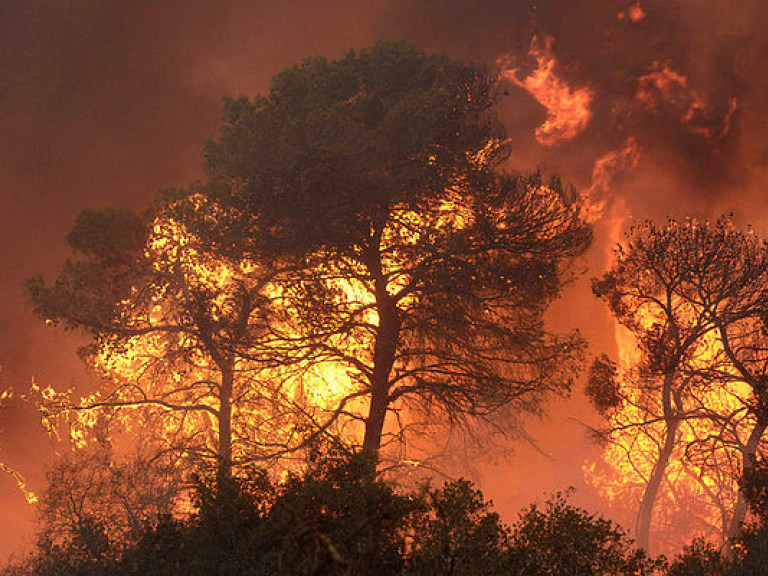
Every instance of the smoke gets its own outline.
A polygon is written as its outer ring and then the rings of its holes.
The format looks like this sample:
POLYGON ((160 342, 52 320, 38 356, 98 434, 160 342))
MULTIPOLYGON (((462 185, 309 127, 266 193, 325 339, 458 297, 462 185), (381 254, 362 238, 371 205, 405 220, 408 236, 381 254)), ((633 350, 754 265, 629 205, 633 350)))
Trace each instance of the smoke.
MULTIPOLYGON (((428 50, 498 66, 501 59, 516 70, 518 82, 508 82, 500 110, 513 144, 512 166, 558 174, 589 194, 598 211, 596 245, 587 265, 593 275, 603 270, 621 228, 630 219, 689 214, 711 218, 731 210, 738 221, 768 230, 768 211, 762 197, 768 180, 768 17, 761 0, 636 0, 491 0, 481 3, 464 0, 354 0, 275 2, 232 0, 213 4, 204 0, 119 3, 90 0, 68 4, 51 0, 5 0, 0 6, 0 178, 2 188, 0 315, 0 384, 24 389, 32 377, 61 386, 87 385, 88 377, 74 354, 80 337, 48 330, 25 307, 21 283, 39 272, 51 278, 68 255, 63 239, 80 209, 113 205, 146 206, 158 188, 183 185, 204 176, 200 144, 216 132, 222 95, 265 92, 274 73, 310 55, 339 56, 351 47, 364 47, 381 38, 404 38, 428 50), (543 143, 535 137, 550 116, 546 101, 535 97, 520 80, 532 74, 540 64, 530 50, 533 37, 550 39, 551 72, 575 94, 588 89, 590 117, 571 138, 543 143)), ((484 484, 508 519, 531 498, 568 484, 580 485, 583 454, 591 448, 577 425, 566 422, 574 412, 588 410, 578 395, 570 404, 558 404, 534 432, 551 459, 521 447, 515 460, 484 471, 484 484)), ((44 486, 43 471, 53 452, 23 409, 3 411, 0 455, 28 475, 33 490, 44 486)), ((609 320, 582 280, 552 314, 561 328, 579 327, 600 351, 613 347, 609 320)), ((32 513, 11 479, 1 478, 0 489, 5 505, 0 512, 0 555, 16 548, 32 513)))

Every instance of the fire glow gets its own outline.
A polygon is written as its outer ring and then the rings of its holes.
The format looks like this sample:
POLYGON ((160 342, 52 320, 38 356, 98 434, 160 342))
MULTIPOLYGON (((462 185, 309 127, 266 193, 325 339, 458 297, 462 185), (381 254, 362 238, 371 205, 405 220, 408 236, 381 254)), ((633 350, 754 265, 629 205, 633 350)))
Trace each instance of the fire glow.
MULTIPOLYGON (((52 219, 88 206, 141 205, 155 189, 198 178, 200 140, 214 132, 221 94, 257 94, 275 71, 311 53, 331 57, 383 38, 399 38, 464 60, 492 62, 495 55, 513 51, 501 65, 501 121, 509 129, 510 141, 491 143, 477 154, 476 162, 485 163, 496 145, 512 148, 511 170, 556 175, 582 197, 582 218, 594 226, 595 242, 576 296, 565 295, 567 313, 553 318, 581 330, 594 354, 605 351, 619 363, 620 379, 630 388, 638 383, 639 351, 631 333, 614 321, 586 287, 589 277, 607 271, 628 227, 644 220, 691 214, 703 218, 733 211, 738 225, 750 223, 765 231, 766 149, 764 143, 765 61, 758 47, 765 45, 764 6, 752 0, 736 7, 711 5, 705 10, 691 0, 675 3, 624 0, 613 3, 494 3, 480 9, 463 1, 452 5, 426 26, 412 24, 423 20, 428 8, 377 3, 375 16, 356 21, 373 8, 305 9, 271 11, 265 34, 253 35, 255 4, 233 18, 238 3, 197 16, 194 6, 174 16, 174 27, 153 25, 169 17, 148 6, 124 23, 124 31, 140 22, 145 30, 168 29, 168 39, 139 43, 126 70, 123 41, 82 59, 86 41, 77 25, 55 34, 36 34, 41 47, 31 50, 22 42, 29 79, 9 69, 9 85, 31 88, 9 92, 9 144, 4 176, 22 192, 8 204, 9 219, 41 239, 7 248, 30 264, 7 266, 8 305, 23 311, 19 285, 32 274, 49 275, 63 253, 64 223, 52 219), (83 142, 50 162, 64 135, 83 142), (49 79, 21 108, 13 98, 33 93, 32 79, 49 79), (105 69, 126 80, 101 89, 105 69), (26 197, 35 200, 24 212, 12 212, 26 197), (44 118, 29 114, 44 104, 51 109, 44 118), (151 52, 173 46, 175 58, 151 52), (143 129, 162 126, 163 139, 143 129), (108 188, 117 173, 125 184, 108 188), (335 30, 327 38, 314 30, 335 30), (292 44, 283 40, 296 30, 292 44)), ((484 479, 484 487, 507 520, 540 495, 574 482, 581 501, 630 529, 663 432, 661 424, 642 433, 631 427, 595 458, 598 449, 563 417, 572 405, 544 409, 542 448, 556 456, 564 443, 569 456, 551 465, 529 462, 537 474, 518 474, 520 461, 500 469, 520 488, 484 479)), ((120 355, 94 355, 90 367, 96 375, 121 385, 119 398, 93 394, 67 339, 54 339, 23 314, 8 315, 4 353, 5 379, 20 390, 33 374, 57 387, 31 389, 46 403, 78 402, 82 388, 61 399, 55 392, 75 383, 86 389, 82 404, 142 398, 133 382, 171 402, 194 398, 176 389, 180 383, 216 381, 220 376, 205 357, 189 352, 187 373, 160 365, 171 340, 150 334, 136 335, 120 355)), ((247 353, 235 364, 236 384, 250 400, 233 403, 233 460, 237 463, 249 457, 240 447, 274 442, 296 446, 297 432, 278 413, 306 407, 305 420, 328 416, 341 399, 359 390, 346 365, 331 361, 264 367, 256 354, 247 353)), ((677 451, 654 510, 654 551, 676 552, 696 533, 721 541, 724 522, 737 497, 735 481, 677 451)), ((214 319, 230 316, 233 292, 254 270, 253 263, 214 262, 198 251, 187 233, 159 220, 148 250, 175 256, 183 273, 201 290, 216 292, 214 319)), ((162 408, 131 409, 109 421, 128 438, 151 421, 160 431, 160 449, 195 438, 191 445, 215 459, 217 395, 213 384, 195 399, 205 409, 182 416, 162 408)), ((32 502, 45 484, 41 467, 29 466, 16 435, 19 410, 8 412, 4 475, 17 484, 1 519, 6 549, 13 546, 13 499, 32 502)), ((99 443, 102 420, 80 409, 58 424, 75 449, 86 451, 99 443)), ((369 308, 362 322, 377 325, 370 291, 362 282, 335 283, 340 307, 369 308)), ((359 397, 344 406, 348 414, 332 433, 359 445, 366 399, 359 397)), ((748 391, 737 386, 702 398, 714 411, 733 411, 749 400, 748 391)), ((328 344, 345 346, 359 359, 370 351, 370 336, 360 333, 328 344)), ((386 230, 392 243, 403 243, 408 230, 420 226, 419 214, 399 214, 402 228, 386 230)), ((617 420, 627 423, 642 418, 640 392, 628 393, 627 405, 617 420)), ((680 444, 714 430, 691 420, 677 432, 680 444)), ((446 202, 434 227, 462 226, 453 202, 446 202)), ((291 312, 293 295, 268 286, 264 295, 291 312)), ((155 328, 173 312, 159 299, 151 311, 155 328)), ((385 288, 393 295, 409 280, 401 274, 385 288)), ((286 338, 296 333, 288 321, 273 326, 286 338)), ((10 9, 6 26, 27 30, 10 9)), ((331 284, 339 270, 318 270, 331 284)), ((750 422, 742 421, 738 430, 742 438, 750 422)), ((397 407, 399 416, 407 417, 407 406, 397 407)), ((9 240, 18 234, 6 223, 9 240)), ((423 457, 411 451, 403 459, 423 457)), ((574 402, 580 402, 577 379, 574 402)))
POLYGON ((520 79, 518 68, 511 68, 503 71, 501 76, 529 92, 547 111, 547 118, 535 131, 536 140, 542 145, 549 147, 574 139, 585 130, 591 118, 591 105, 594 95, 591 89, 587 87, 573 88, 555 74, 555 69, 557 64, 552 53, 553 38, 549 36, 540 37, 534 36, 529 53, 537 62, 537 68, 527 77, 520 79))
MULTIPOLYGON (((694 445, 703 438, 716 436, 718 424, 704 419, 691 418, 684 421, 675 432, 675 452, 665 473, 661 492, 655 504, 652 526, 654 548, 668 553, 677 549, 694 534, 721 542, 727 539, 728 522, 738 499, 738 472, 731 463, 738 460, 738 450, 734 447, 691 455, 684 447, 694 445)), ((637 367, 642 359, 632 334, 614 320, 614 342, 618 352, 620 381, 626 390, 624 404, 611 418, 610 426, 617 430, 605 448, 600 462, 586 462, 583 469, 587 479, 604 498, 627 509, 635 509, 657 461, 659 448, 665 439, 660 403, 643 392, 637 367), (639 422, 658 419, 656 425, 638 426, 639 422)), ((720 144, 730 133, 734 116, 739 108, 738 100, 731 96, 724 111, 716 111, 701 92, 693 88, 688 78, 669 63, 655 60, 646 71, 632 79, 634 93, 629 102, 629 109, 653 117, 668 117, 688 133, 702 138, 716 154, 720 144)), ((519 68, 509 67, 502 72, 502 77, 525 89, 547 110, 547 119, 536 130, 536 139, 541 146, 552 147, 578 137, 592 120, 592 103, 599 96, 589 87, 573 88, 556 75, 558 64, 552 53, 553 37, 533 38, 529 55, 536 59, 537 67, 529 76, 522 77, 519 68)), ((620 146, 597 157, 593 165, 590 183, 582 191, 584 219, 593 223, 604 222, 608 238, 605 265, 610 264, 632 214, 616 183, 622 175, 632 174, 643 158, 644 151, 639 139, 630 131, 620 146)), ((750 418, 738 416, 750 397, 749 386, 735 381, 726 386, 716 387, 690 401, 715 413, 727 414, 737 443, 744 443, 755 424, 750 418)), ((722 361, 717 341, 710 337, 697 347, 693 362, 702 366, 722 361)), ((648 16, 637 1, 619 14, 619 19, 639 24, 648 16)), ((639 321, 649 325, 658 320, 649 316, 639 321)), ((688 405, 685 410, 695 410, 696 406, 688 405)))
MULTIPOLYGON (((162 450, 173 451, 184 445, 183 452, 214 460, 217 452, 217 425, 225 409, 221 400, 222 374, 214 358, 184 325, 186 312, 183 303, 188 294, 206 294, 207 316, 224 325, 239 314, 236 295, 258 275, 258 265, 246 259, 236 262, 220 261, 204 251, 193 234, 172 217, 162 216, 155 220, 144 254, 158 276, 180 278, 178 293, 163 288, 151 297, 151 303, 134 327, 137 333, 117 347, 103 340, 88 360, 107 385, 106 390, 84 396, 74 403, 67 393, 56 393, 51 387, 40 388, 37 403, 51 414, 45 425, 80 451, 107 439, 119 443, 119 436, 136 434, 142 429, 151 429, 162 450), (110 429, 105 431, 103 414, 109 414, 110 429)), ((254 460, 253 446, 262 446, 265 461, 280 462, 281 455, 290 456, 302 450, 302 427, 332 434, 352 446, 360 443, 363 431, 359 423, 367 407, 360 386, 343 362, 329 356, 282 358, 282 362, 265 364, 259 361, 290 341, 302 339, 291 320, 298 317, 301 295, 292 292, 290 283, 266 282, 260 293, 279 311, 275 321, 251 350, 234 350, 232 406, 232 461, 235 469, 254 460)), ((457 192, 443 199, 427 223, 425 215, 394 207, 398 215, 382 234, 385 245, 408 246, 418 241, 419 230, 462 229, 472 222, 457 192)), ((357 318, 357 323, 376 327, 379 322, 371 286, 323 264, 312 271, 336 297, 336 305, 357 318)), ((367 358, 373 349, 371 333, 363 328, 332 336, 324 345, 352 357, 367 358)), ((384 263, 390 293, 401 289, 410 281, 396 252, 387 250, 384 263)), ((137 315, 133 309, 143 287, 132 287, 132 298, 121 303, 126 315, 137 315)), ((398 409, 398 426, 412 426, 406 406, 398 409)), ((195 210, 207 211, 200 198, 190 198, 195 210)), ((278 467, 291 465, 286 459, 278 467)), ((490 149, 503 143, 489 143, 490 149)), ((407 305, 413 297, 402 300, 407 305)))
MULTIPOLYGON (((667 466, 662 486, 655 504, 652 525, 653 543, 655 551, 668 553, 676 550, 694 535, 720 542, 725 541, 728 522, 737 500, 738 484, 736 471, 732 470, 733 462, 739 461, 738 450, 734 447, 694 455, 686 453, 686 448, 707 437, 716 438, 722 431, 717 423, 703 419, 684 419, 675 434, 675 450, 667 466)), ((633 509, 641 499, 649 477, 657 464, 659 448, 664 442, 665 429, 660 400, 649 396, 638 368, 642 356, 631 333, 617 323, 615 336, 620 360, 618 377, 626 396, 621 406, 610 417, 609 426, 616 430, 604 448, 600 462, 585 462, 584 471, 587 479, 601 495, 611 502, 633 509)), ((749 400, 750 390, 744 383, 734 382, 728 386, 713 387, 704 395, 688 401, 685 409, 692 412, 699 406, 704 406, 710 411, 726 415, 737 415, 749 400)), ((722 353, 715 338, 709 337, 695 352, 693 362, 703 366, 714 363, 722 353)), ((746 439, 754 423, 748 418, 735 417, 734 434, 739 438, 746 439)), ((649 315, 640 321, 650 326, 656 321, 649 315)))

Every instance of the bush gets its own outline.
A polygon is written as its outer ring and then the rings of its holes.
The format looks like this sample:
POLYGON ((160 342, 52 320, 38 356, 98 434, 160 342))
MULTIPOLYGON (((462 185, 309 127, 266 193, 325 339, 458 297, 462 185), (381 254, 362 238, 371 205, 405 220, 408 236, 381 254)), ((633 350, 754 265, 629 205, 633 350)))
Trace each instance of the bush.
POLYGON ((676 557, 669 570, 668 576, 723 576, 726 572, 726 563, 718 547, 701 539, 695 539, 692 543, 684 548, 683 552, 676 557))
POLYGON ((37 550, 27 561, 5 571, 7 575, 49 576, 207 576, 314 575, 512 576, 527 575, 648 576, 663 565, 639 551, 617 526, 569 504, 565 496, 558 493, 543 511, 534 506, 524 512, 512 529, 505 525, 481 492, 465 479, 446 483, 440 488, 425 486, 418 491, 399 493, 391 483, 376 477, 373 462, 360 454, 351 458, 327 457, 303 474, 290 475, 280 483, 272 482, 264 471, 224 483, 198 482, 196 511, 185 520, 163 515, 145 526, 137 541, 106 549, 96 524, 60 545, 42 541, 37 550))
POLYGON ((648 558, 644 551, 635 547, 633 541, 627 537, 623 530, 611 522, 572 505, 567 502, 567 495, 558 493, 550 500, 542 511, 535 505, 523 512, 512 530, 511 563, 516 571, 510 573, 534 576, 643 576, 658 573, 664 568, 664 560, 648 558))

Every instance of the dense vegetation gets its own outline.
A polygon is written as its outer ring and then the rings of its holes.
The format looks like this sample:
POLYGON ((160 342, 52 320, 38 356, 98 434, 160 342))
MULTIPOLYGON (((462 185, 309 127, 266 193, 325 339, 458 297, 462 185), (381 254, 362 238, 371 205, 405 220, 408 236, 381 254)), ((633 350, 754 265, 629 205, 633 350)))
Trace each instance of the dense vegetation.
POLYGON ((146 519, 143 528, 132 537, 116 541, 109 538, 102 522, 87 516, 56 541, 41 539, 34 554, 6 569, 5 574, 37 576, 162 575, 307 575, 311 574, 548 576, 760 576, 768 566, 768 508, 767 485, 768 467, 760 466, 744 481, 755 518, 733 543, 734 554, 728 557, 706 542, 695 541, 671 563, 662 558, 650 558, 616 525, 569 503, 567 494, 555 494, 545 505, 526 508, 511 527, 504 524, 482 493, 465 480, 447 482, 438 488, 426 484, 408 491, 372 474, 373 461, 363 455, 344 457, 336 455, 312 464, 303 472, 273 482, 265 471, 257 471, 224 485, 197 479, 192 513, 183 517, 164 515, 146 519))
POLYGON ((218 488, 199 480, 195 498, 195 511, 184 520, 163 515, 147 523, 134 541, 110 542, 101 524, 86 518, 65 538, 57 542, 40 541, 36 554, 7 573, 59 576, 114 575, 254 575, 261 574, 478 575, 507 574, 559 575, 576 574, 649 575, 664 562, 651 560, 638 550, 618 527, 569 504, 563 495, 557 495, 542 508, 534 506, 523 512, 513 527, 506 527, 480 492, 465 480, 451 481, 438 488, 425 485, 416 490, 397 490, 393 484, 371 475, 372 461, 362 455, 350 458, 328 458, 311 466, 304 474, 290 476, 275 484, 263 473, 255 473, 218 488))

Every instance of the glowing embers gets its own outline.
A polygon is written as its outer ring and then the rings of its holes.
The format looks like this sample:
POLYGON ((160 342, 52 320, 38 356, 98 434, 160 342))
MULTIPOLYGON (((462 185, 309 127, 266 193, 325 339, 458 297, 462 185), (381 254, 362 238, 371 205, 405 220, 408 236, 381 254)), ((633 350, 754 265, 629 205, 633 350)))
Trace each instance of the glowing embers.
POLYGON ((535 134, 538 142, 544 146, 552 146, 574 138, 584 131, 592 117, 591 106, 594 94, 589 87, 573 88, 555 74, 557 63, 552 54, 553 39, 548 36, 542 39, 534 35, 529 53, 537 61, 537 68, 527 77, 519 79, 519 68, 510 68, 503 71, 502 76, 528 91, 547 111, 547 118, 536 130, 535 134))
POLYGON ((629 6, 624 10, 620 11, 616 17, 620 20, 626 20, 636 24, 646 19, 647 15, 642 6, 639 0, 629 6))

